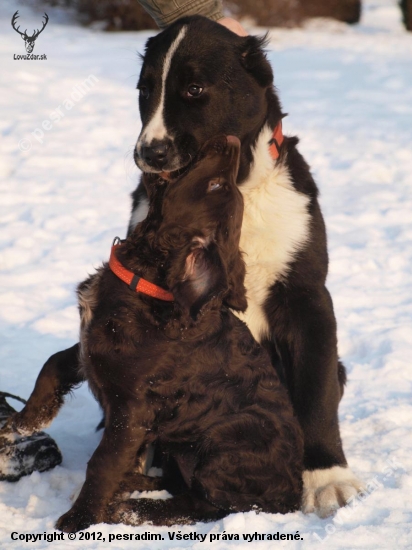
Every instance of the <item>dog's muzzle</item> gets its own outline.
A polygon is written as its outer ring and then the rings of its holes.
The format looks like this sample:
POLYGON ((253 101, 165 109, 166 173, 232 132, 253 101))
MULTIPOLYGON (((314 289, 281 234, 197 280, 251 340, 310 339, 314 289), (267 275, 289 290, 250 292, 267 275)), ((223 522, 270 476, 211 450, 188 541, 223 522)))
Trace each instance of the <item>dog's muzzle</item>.
POLYGON ((170 149, 170 142, 159 141, 161 142, 154 142, 149 146, 142 146, 140 154, 145 163, 154 167, 161 169, 164 167, 168 160, 168 153, 170 149))
POLYGON ((158 140, 156 139, 149 142, 139 138, 134 151, 134 159, 136 164, 143 172, 150 173, 169 173, 177 171, 188 166, 193 156, 188 153, 182 155, 178 150, 173 140, 169 138, 158 140))
POLYGON ((159 172, 165 169, 170 169, 171 165, 174 164, 173 145, 170 140, 153 140, 149 143, 145 142, 137 142, 134 153, 134 158, 136 163, 139 168, 146 172, 159 172))

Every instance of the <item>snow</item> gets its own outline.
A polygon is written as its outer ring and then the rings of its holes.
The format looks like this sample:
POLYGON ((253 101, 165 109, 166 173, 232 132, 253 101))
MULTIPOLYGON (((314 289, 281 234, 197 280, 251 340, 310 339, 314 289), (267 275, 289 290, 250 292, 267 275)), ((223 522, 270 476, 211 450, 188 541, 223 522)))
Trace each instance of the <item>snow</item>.
MULTIPOLYGON (((321 191, 321 203, 327 224, 331 264, 328 285, 333 297, 339 328, 339 351, 348 369, 349 381, 340 409, 341 431, 346 455, 353 470, 369 485, 367 493, 326 521, 299 513, 284 515, 234 514, 219 522, 178 529, 98 525, 88 531, 101 532, 106 541, 54 541, 58 548, 131 548, 132 541, 109 541, 109 535, 159 533, 165 540, 133 542, 140 549, 247 548, 251 545, 242 534, 299 533, 303 540, 253 540, 255 550, 271 549, 275 544, 292 549, 412 548, 411 344, 412 188, 412 35, 403 31, 396 0, 367 0, 361 25, 351 27, 317 19, 299 30, 271 30, 269 55, 285 110, 291 114, 285 121, 285 133, 300 135, 300 149, 312 168, 321 191), (240 541, 218 540, 223 534, 240 534, 240 541), (169 540, 168 532, 188 535, 187 540, 169 540), (205 542, 189 540, 193 533, 206 535, 205 542)), ((131 154, 140 127, 135 86, 139 69, 138 55, 151 32, 106 34, 79 26, 59 8, 31 7, 7 0, 0 4, 1 95, 0 100, 2 145, 0 167, 0 389, 28 398, 40 368, 49 355, 76 342, 79 329, 74 287, 108 256, 113 236, 125 234, 130 208, 129 196, 139 176, 131 154), (50 15, 48 27, 37 40, 33 54, 47 54, 47 61, 16 61, 12 54, 24 54, 24 44, 9 24, 16 8, 29 29, 38 27, 44 10, 50 15), (82 96, 78 90, 91 75, 91 84, 82 96)), ((63 454, 63 464, 51 471, 26 477, 15 483, 0 483, 0 545, 1 549, 49 548, 48 541, 12 541, 10 533, 53 534, 53 522, 72 505, 70 499, 84 480, 86 464, 101 438, 94 430, 100 418, 99 408, 84 385, 71 396, 48 431, 56 440, 63 454)))

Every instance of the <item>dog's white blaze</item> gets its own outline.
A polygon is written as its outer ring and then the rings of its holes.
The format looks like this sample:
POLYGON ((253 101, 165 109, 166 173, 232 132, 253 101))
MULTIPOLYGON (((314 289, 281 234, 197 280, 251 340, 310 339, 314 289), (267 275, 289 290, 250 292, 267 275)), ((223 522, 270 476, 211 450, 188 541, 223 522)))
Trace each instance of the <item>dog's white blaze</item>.
POLYGON ((149 202, 147 198, 142 198, 140 202, 137 207, 133 211, 131 216, 130 225, 130 230, 134 230, 137 224, 144 220, 147 216, 149 209, 149 202))
POLYGON ((240 242, 246 265, 246 275, 245 284, 247 291, 248 308, 245 313, 237 314, 248 326, 255 338, 259 341, 266 336, 270 336, 269 326, 263 307, 271 285, 285 277, 297 253, 305 246, 310 234, 310 216, 308 210, 309 198, 296 190, 293 186, 287 166, 279 162, 275 164, 270 155, 268 143, 272 134, 271 128, 265 127, 262 131, 255 146, 253 163, 249 177, 240 187, 244 200, 244 214, 240 242))
POLYGON ((146 126, 139 139, 138 146, 144 143, 149 145, 154 139, 163 140, 167 135, 167 130, 164 119, 164 111, 165 93, 166 81, 170 68, 172 59, 179 45, 183 39, 186 33, 186 26, 183 26, 178 35, 171 45, 165 57, 162 71, 161 94, 159 104, 152 118, 146 126))

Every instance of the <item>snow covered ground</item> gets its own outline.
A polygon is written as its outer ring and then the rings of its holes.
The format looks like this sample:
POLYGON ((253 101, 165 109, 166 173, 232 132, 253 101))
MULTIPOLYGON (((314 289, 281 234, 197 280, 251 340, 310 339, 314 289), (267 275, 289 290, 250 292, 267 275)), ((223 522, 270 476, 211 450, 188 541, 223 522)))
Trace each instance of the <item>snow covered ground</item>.
MULTIPOLYGON (((94 429, 100 418, 98 407, 85 386, 68 400, 49 430, 65 456, 62 465, 47 473, 35 473, 14 484, 0 483, 0 545, 1 549, 46 548, 132 548, 132 542, 109 541, 109 535, 155 533, 164 537, 164 541, 135 541, 134 548, 149 549, 255 548, 267 550, 276 546, 297 549, 412 548, 412 375, 411 282, 412 258, 412 37, 402 30, 396 0, 367 0, 360 26, 350 28, 336 23, 313 22, 303 30, 272 30, 269 54, 285 109, 290 115, 285 122, 285 133, 300 135, 302 152, 312 167, 322 193, 321 201, 328 228, 331 265, 328 284, 333 296, 338 321, 340 353, 348 369, 349 381, 340 409, 341 429, 346 455, 354 471, 369 484, 369 492, 328 520, 302 514, 276 515, 236 514, 216 523, 169 531, 206 535, 206 541, 170 540, 167 529, 98 525, 88 531, 101 532, 107 541, 70 541, 29 543, 11 540, 11 533, 52 533, 55 520, 70 507, 70 496, 84 480, 86 463, 100 440, 94 429), (298 532, 303 541, 243 541, 243 535, 298 532), (239 534, 240 541, 224 540, 223 534, 239 534)), ((9 0, 0 3, 1 63, 0 125, 2 138, 0 170, 0 389, 28 397, 40 368, 50 354, 77 342, 78 322, 74 291, 76 284, 108 257, 112 237, 125 234, 130 206, 129 195, 139 178, 131 154, 140 127, 135 86, 139 69, 137 51, 141 51, 149 32, 108 34, 79 27, 58 9, 46 8, 51 21, 37 41, 33 54, 47 54, 47 61, 14 61, 13 54, 25 54, 23 42, 10 26, 11 15, 19 8, 23 27, 39 27, 43 9, 36 10, 9 0)))

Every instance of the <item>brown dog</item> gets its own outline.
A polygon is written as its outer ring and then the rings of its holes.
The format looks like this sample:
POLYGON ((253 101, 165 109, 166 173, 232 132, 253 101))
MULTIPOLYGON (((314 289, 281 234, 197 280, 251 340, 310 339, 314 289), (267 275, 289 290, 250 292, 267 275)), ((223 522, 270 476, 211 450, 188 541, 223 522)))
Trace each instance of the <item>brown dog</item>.
MULTIPOLYGON (((255 510, 285 513, 298 508, 301 500, 303 447, 302 436, 285 389, 281 385, 266 353, 253 338, 248 328, 228 308, 243 311, 247 307, 244 284, 245 268, 239 249, 239 242, 244 202, 236 184, 241 142, 237 138, 220 136, 207 141, 192 169, 175 183, 168 185, 158 178, 146 179, 150 202, 149 213, 124 243, 114 249, 110 262, 78 287, 81 316, 81 370, 104 410, 106 423, 103 439, 88 464, 86 480, 74 506, 57 521, 57 528, 71 533, 102 521, 140 524, 147 521, 159 526, 216 520, 232 512, 255 510), (121 483, 133 469, 137 459, 147 445, 156 441, 166 455, 173 457, 184 480, 184 490, 170 500, 139 499, 118 502, 121 483)), ((147 489, 147 477, 135 474, 133 490, 147 489)))

